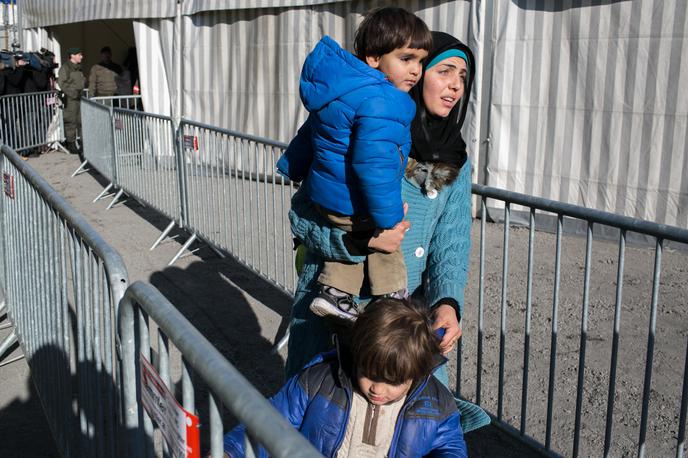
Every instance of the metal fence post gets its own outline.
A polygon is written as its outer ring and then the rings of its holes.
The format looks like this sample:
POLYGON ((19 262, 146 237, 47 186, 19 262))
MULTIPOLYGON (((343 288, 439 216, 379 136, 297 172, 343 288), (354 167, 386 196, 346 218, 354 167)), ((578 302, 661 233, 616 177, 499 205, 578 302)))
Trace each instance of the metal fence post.
MULTIPOLYGON (((0 310, 4 309, 1 302, 4 302, 7 306, 7 280, 5 274, 7 272, 7 268, 6 264, 7 262, 5 254, 6 252, 5 244, 6 240, 5 217, 5 199, 1 197, 4 192, 4 175, 0 180, 3 180, 0 191, 0 255, 1 259, 0 266, 0 281, 1 283, 0 288, 2 295, 0 299, 0 310)), ((5 160, 4 155, 0 154, 0 171, 4 169, 4 164, 5 160)))
POLYGON ((112 147, 111 154, 112 152, 112 162, 113 166, 112 171, 112 182, 115 187, 119 189, 118 172, 118 164, 116 151, 115 138, 115 127, 114 110, 111 105, 108 109, 109 111, 111 128, 110 133, 111 133, 112 147))
POLYGON ((184 156, 184 141, 183 134, 184 122, 183 120, 175 127, 173 124, 172 131, 175 138, 174 144, 175 146, 175 154, 177 161, 178 180, 180 207, 180 227, 184 229, 188 229, 188 206, 187 183, 186 162, 184 156))
POLYGON ((140 375, 136 369, 136 354, 134 320, 135 316, 134 309, 129 298, 125 296, 122 301, 118 315, 118 321, 121 361, 120 359, 122 382, 121 392, 122 400, 122 418, 124 441, 124 456, 135 458, 142 456, 143 448, 142 449, 143 432, 139 425, 139 407, 136 395, 140 375))

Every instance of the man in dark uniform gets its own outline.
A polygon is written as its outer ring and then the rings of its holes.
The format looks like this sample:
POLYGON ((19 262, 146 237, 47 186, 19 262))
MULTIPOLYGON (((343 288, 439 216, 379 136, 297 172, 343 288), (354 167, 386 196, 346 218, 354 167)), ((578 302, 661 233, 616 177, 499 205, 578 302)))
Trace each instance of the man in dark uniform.
POLYGON ((80 100, 86 81, 81 69, 81 63, 83 56, 81 49, 77 47, 72 47, 67 50, 68 59, 61 67, 58 74, 58 82, 61 90, 64 94, 63 103, 63 114, 66 142, 66 148, 73 154, 77 154, 82 158, 81 148, 77 146, 76 142, 77 136, 81 138, 80 100))

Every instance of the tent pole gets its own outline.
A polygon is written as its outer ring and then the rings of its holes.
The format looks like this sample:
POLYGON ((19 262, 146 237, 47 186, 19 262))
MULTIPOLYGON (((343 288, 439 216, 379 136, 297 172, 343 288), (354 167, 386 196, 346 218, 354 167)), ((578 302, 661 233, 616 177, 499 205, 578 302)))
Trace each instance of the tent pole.
POLYGON ((183 41, 182 4, 182 0, 177 0, 175 23, 175 30, 174 45, 176 52, 175 67, 176 99, 174 118, 175 130, 179 128, 183 114, 183 83, 182 79, 183 41))
POLYGON ((17 0, 14 0, 14 22, 13 32, 14 30, 13 38, 13 42, 20 45, 24 45, 23 41, 22 12, 22 6, 23 2, 17 2, 17 0))

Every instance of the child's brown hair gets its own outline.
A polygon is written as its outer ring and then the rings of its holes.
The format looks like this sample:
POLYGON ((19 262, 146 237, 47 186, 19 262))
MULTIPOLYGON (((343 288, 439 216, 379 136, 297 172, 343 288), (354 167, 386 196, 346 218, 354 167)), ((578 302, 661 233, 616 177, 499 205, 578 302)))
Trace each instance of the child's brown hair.
POLYGON ((369 379, 394 385, 398 385, 410 380, 419 380, 426 377, 431 373, 435 363, 435 356, 440 353, 439 340, 432 328, 430 310, 419 306, 409 301, 390 298, 381 298, 370 303, 356 321, 351 331, 351 345, 355 374, 369 379))
POLYGON ((364 60, 367 56, 378 57, 391 52, 396 49, 408 46, 408 48, 429 50, 432 46, 432 35, 424 21, 405 9, 397 7, 383 7, 369 11, 357 29, 354 41, 354 52, 359 59, 364 60))

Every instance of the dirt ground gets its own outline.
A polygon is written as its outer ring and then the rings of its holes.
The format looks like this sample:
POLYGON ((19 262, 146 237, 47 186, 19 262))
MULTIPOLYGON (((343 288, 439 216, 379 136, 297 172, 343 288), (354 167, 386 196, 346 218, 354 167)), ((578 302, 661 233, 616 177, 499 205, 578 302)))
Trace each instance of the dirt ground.
MULTIPOLYGON (((131 281, 144 280, 154 284, 265 396, 274 393, 281 384, 285 353, 272 355, 272 346, 286 331, 290 303, 289 298, 232 260, 219 258, 210 250, 199 245, 198 251, 179 260, 173 267, 166 266, 186 236, 182 233, 152 251, 147 250, 168 222, 163 216, 130 200, 105 211, 109 199, 91 202, 105 184, 95 172, 68 177, 78 164, 76 158, 55 152, 31 159, 28 163, 43 175, 125 259, 131 281)), ((675 453, 688 326, 684 304, 688 286, 688 260, 684 253, 665 250, 662 257, 646 456, 667 456, 675 453)), ((654 251, 646 247, 628 246, 626 252, 611 456, 633 456, 639 438, 640 411, 647 346, 654 251)), ((616 284, 617 244, 598 240, 593 244, 587 322, 586 357, 580 450, 581 457, 602 455, 606 416, 616 284)), ((562 245, 561 269, 556 326, 556 358, 551 448, 567 457, 572 451, 582 312, 585 238, 565 236, 562 245)), ((540 442, 544 442, 553 322, 555 236, 538 231, 535 235, 526 432, 540 442)), ((516 428, 521 428, 524 332, 526 311, 528 231, 522 228, 511 228, 505 314, 506 322, 502 419, 516 428)), ((497 415, 502 281, 503 225, 487 224, 486 231, 482 341, 483 345, 481 405, 497 415)), ((479 255, 480 224, 478 220, 473 227, 473 253, 463 321, 464 334, 462 352, 461 395, 476 401, 479 286, 479 255)), ((38 404, 28 387, 26 363, 20 362, 0 369, 0 428, 4 435, 20 438, 27 425, 19 425, 7 414, 16 402, 38 404)), ((492 426, 466 436, 472 456, 538 456, 535 452, 492 426)), ((28 434, 11 449, 0 449, 1 456, 53 456, 46 427, 39 430, 41 450, 28 434)), ((44 422, 35 409, 25 409, 37 426, 44 422)), ((456 374, 456 358, 453 354, 451 364, 456 374)))

